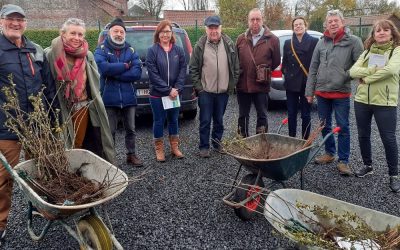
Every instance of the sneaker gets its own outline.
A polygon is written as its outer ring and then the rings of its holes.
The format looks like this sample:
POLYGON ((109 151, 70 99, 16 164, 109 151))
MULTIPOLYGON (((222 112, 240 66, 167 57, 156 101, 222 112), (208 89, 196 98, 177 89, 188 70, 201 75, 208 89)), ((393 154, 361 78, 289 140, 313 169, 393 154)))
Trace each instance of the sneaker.
POLYGON ((332 163, 335 159, 335 157, 329 154, 325 154, 321 156, 320 156, 315 159, 315 163, 320 164, 325 164, 332 163))
POLYGON ((337 166, 338 169, 341 175, 348 176, 352 175, 353 173, 350 168, 348 164, 347 163, 339 162, 337 166))
POLYGON ((399 192, 400 188, 400 180, 398 176, 390 176, 390 188, 392 191, 393 192, 399 192))
POLYGON ((209 149, 200 149, 199 157, 200 156, 202 158, 209 158, 210 156, 210 154, 209 149))
POLYGON ((128 154, 127 157, 126 162, 131 165, 135 167, 141 167, 143 166, 143 162, 134 154, 128 154))
POLYGON ((360 178, 370 174, 373 174, 373 168, 371 166, 365 165, 364 167, 354 172, 354 174, 356 177, 360 177, 360 178))

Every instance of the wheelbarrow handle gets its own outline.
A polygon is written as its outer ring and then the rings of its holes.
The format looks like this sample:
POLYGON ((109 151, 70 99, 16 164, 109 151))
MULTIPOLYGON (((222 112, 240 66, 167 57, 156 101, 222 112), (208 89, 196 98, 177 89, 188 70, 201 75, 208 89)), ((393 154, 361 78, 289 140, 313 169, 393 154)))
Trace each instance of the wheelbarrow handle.
POLYGON ((283 125, 286 125, 288 122, 288 118, 284 118, 281 122, 280 126, 278 127, 277 134, 280 134, 280 131, 283 125))
POLYGON ((308 165, 314 158, 320 150, 325 143, 328 138, 334 134, 336 134, 340 132, 341 128, 339 127, 335 127, 335 128, 330 131, 332 132, 330 132, 325 136, 321 142, 313 146, 314 150, 311 150, 311 151, 308 158, 306 165, 308 165))

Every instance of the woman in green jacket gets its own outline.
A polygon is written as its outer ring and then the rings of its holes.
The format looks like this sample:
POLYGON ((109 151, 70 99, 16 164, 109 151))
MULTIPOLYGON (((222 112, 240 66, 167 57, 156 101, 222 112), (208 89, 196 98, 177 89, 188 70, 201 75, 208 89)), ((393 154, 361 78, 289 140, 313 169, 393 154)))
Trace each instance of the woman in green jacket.
POLYGON ((371 153, 371 126, 372 116, 374 116, 385 150, 390 179, 390 187, 393 192, 398 192, 400 189, 400 180, 398 177, 398 150, 396 138, 397 110, 399 87, 400 43, 400 35, 395 25, 390 20, 379 20, 374 25, 370 37, 366 40, 365 45, 366 49, 350 70, 350 76, 358 81, 354 104, 360 149, 364 165, 365 166, 354 173, 358 178, 373 173, 371 153))

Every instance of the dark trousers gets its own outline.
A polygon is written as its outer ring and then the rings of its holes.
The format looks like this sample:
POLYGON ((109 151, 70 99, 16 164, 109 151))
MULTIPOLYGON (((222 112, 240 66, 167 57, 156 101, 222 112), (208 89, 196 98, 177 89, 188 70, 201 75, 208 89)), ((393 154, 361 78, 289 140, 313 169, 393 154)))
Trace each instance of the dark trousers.
POLYGON ((118 120, 120 114, 123 118, 123 122, 125 130, 125 144, 128 154, 135 154, 135 140, 136 136, 135 125, 135 118, 136 106, 131 106, 129 107, 120 108, 110 107, 106 107, 106 111, 107 113, 110 126, 111 133, 113 137, 115 146, 115 135, 117 128, 118 120))
POLYGON ((308 103, 307 100, 302 92, 295 92, 286 90, 288 117, 288 122, 289 136, 296 137, 297 123, 297 115, 299 108, 301 112, 302 126, 302 138, 308 139, 310 133, 311 123, 310 125, 311 119, 311 114, 310 116, 311 108, 311 104, 308 103))
POLYGON ((371 153, 371 126, 372 116, 374 116, 378 129, 379 133, 385 149, 386 158, 390 176, 398 175, 398 149, 396 137, 397 111, 397 107, 393 107, 373 105, 364 104, 359 102, 354 102, 355 114, 358 132, 358 137, 360 149, 364 165, 371 166, 372 162, 371 153))
POLYGON ((249 136, 249 131, 248 133, 250 114, 251 104, 254 103, 257 115, 256 128, 256 133, 267 132, 268 130, 267 112, 268 106, 268 93, 249 93, 237 92, 237 99, 239 107, 238 130, 241 136, 245 137, 249 136))
POLYGON ((199 135, 200 133, 200 142, 199 149, 210 149, 210 139, 211 121, 213 122, 212 135, 211 133, 213 147, 217 148, 219 143, 221 141, 224 129, 223 118, 226 108, 228 101, 229 95, 226 93, 210 93, 205 91, 199 92, 198 103, 200 110, 199 118, 200 120, 199 135))

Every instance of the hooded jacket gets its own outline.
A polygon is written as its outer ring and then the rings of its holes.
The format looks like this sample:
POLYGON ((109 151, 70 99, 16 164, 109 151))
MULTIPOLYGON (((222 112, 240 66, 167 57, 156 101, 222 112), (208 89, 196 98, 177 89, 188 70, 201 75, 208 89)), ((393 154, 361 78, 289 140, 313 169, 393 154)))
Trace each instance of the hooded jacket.
POLYGON ((107 36, 103 43, 96 48, 94 57, 98 67, 101 78, 100 79, 100 91, 105 107, 113 107, 122 108, 137 105, 136 94, 136 90, 134 85, 134 81, 139 80, 142 73, 142 64, 137 54, 129 43, 125 42, 125 46, 120 50, 116 51, 109 43, 109 36, 107 36))
POLYGON ((368 50, 364 51, 357 61, 350 70, 350 75, 354 78, 363 79, 364 83, 362 84, 357 84, 357 88, 355 97, 355 101, 366 104, 385 106, 397 106, 398 102, 399 88, 399 76, 400 54, 400 46, 394 48, 390 47, 382 51, 382 54, 386 56, 388 60, 386 64, 382 69, 368 68, 368 63, 370 56, 373 53, 368 50))
MULTIPOLYGON (((8 40, 4 35, 0 34, 0 89, 5 86, 9 86, 10 83, 9 76, 12 75, 12 80, 15 85, 15 89, 18 95, 20 108, 25 112, 29 113, 33 111, 33 107, 28 98, 32 95, 37 95, 42 89, 43 85, 45 86, 44 93, 47 100, 43 103, 52 103, 56 93, 54 81, 51 75, 48 63, 44 55, 43 49, 39 45, 35 44, 23 36, 23 39, 25 46, 19 48, 8 40)), ((0 111, 0 140, 18 140, 18 137, 10 131, 8 129, 5 125, 7 119, 4 113, 0 111)), ((2 106, 6 99, 6 98, 2 92, 0 95, 0 105, 2 106)))
POLYGON ((343 37, 339 42, 334 43, 333 39, 324 33, 324 36, 319 40, 313 53, 307 81, 305 95, 308 96, 314 96, 315 91, 328 92, 332 92, 351 93, 351 78, 349 73, 349 69, 357 60, 363 50, 363 45, 361 39, 351 34, 349 29, 345 28, 343 37))
POLYGON ((251 32, 248 30, 239 36, 236 43, 240 64, 240 76, 237 85, 237 91, 247 93, 266 93, 270 91, 270 82, 263 84, 256 82, 256 68, 249 51, 253 54, 256 65, 265 64, 272 70, 279 66, 281 62, 280 47, 279 39, 266 27, 264 27, 264 33, 254 47, 253 45, 251 32))

